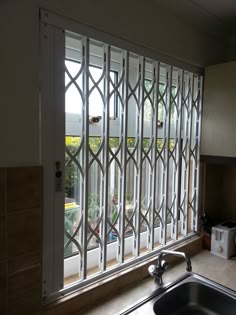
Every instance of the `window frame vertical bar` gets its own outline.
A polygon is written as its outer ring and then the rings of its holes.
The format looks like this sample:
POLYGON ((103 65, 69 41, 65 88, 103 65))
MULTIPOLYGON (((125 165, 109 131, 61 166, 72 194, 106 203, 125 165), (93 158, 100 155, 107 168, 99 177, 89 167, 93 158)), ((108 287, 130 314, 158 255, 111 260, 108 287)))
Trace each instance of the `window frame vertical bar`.
POLYGON ((120 129, 123 144, 122 149, 123 149, 122 154, 122 172, 121 195, 121 206, 120 223, 121 239, 121 243, 118 250, 118 259, 120 263, 124 263, 125 249, 125 220, 126 198, 126 186, 127 164, 127 134, 128 112, 128 106, 129 102, 128 95, 129 70, 129 52, 125 51, 122 55, 122 71, 124 71, 124 82, 122 88, 123 89, 122 94, 122 119, 120 119, 121 128, 120 129))
POLYGON ((156 61, 154 63, 154 72, 155 70, 154 77, 155 83, 154 98, 155 96, 154 105, 154 117, 153 122, 154 126, 153 127, 154 133, 153 138, 152 159, 153 174, 152 181, 152 194, 151 192, 152 197, 151 218, 151 231, 149 247, 150 250, 153 250, 154 248, 155 228, 154 225, 155 221, 156 199, 156 187, 157 187, 156 183, 157 165, 157 161, 156 157, 157 151, 158 129, 158 122, 159 114, 158 109, 159 101, 158 103, 159 97, 159 87, 160 67, 160 63, 156 61))
POLYGON ((56 291, 58 287, 63 288, 64 282, 63 272, 64 270, 64 189, 65 167, 65 95, 64 66, 65 54, 65 33, 63 29, 54 28, 54 61, 57 66, 54 67, 54 75, 55 79, 54 84, 54 125, 55 129, 54 134, 55 138, 54 143, 54 169, 55 173, 54 177, 55 179, 54 208, 54 218, 55 222, 54 235, 54 246, 53 250, 54 262, 54 271, 53 290, 56 291), (61 173, 60 179, 58 183, 55 182, 58 181, 57 173, 61 173), (58 190, 56 185, 60 186, 58 190))
POLYGON ((178 69, 178 86, 179 92, 177 104, 178 104, 178 125, 176 131, 176 140, 178 144, 176 148, 176 160, 177 158, 176 164, 177 166, 175 180, 175 190, 176 198, 175 196, 174 217, 174 229, 172 232, 172 238, 175 240, 179 239, 178 238, 178 222, 179 202, 180 198, 179 198, 181 182, 181 144, 182 136, 181 138, 182 124, 182 93, 183 79, 184 73, 183 75, 183 70, 178 69))
POLYGON ((42 274, 43 278, 42 285, 42 297, 45 302, 53 291, 53 228, 54 224, 53 211, 52 212, 54 201, 54 169, 51 162, 55 160, 54 155, 54 114, 53 116, 54 91, 53 87, 54 83, 54 29, 51 25, 41 22, 40 26, 41 44, 40 48, 41 56, 41 80, 40 84, 41 98, 41 136, 42 140, 41 157, 45 172, 44 173, 44 209, 49 209, 52 211, 44 211, 43 220, 43 246, 42 269, 42 274))
POLYGON ((87 236, 88 224, 87 226, 88 220, 88 184, 89 162, 89 76, 87 75, 89 70, 89 38, 85 37, 82 37, 82 50, 83 48, 82 56, 84 64, 83 75, 83 89, 84 93, 83 108, 83 125, 82 129, 84 141, 83 159, 84 169, 84 180, 83 203, 83 229, 84 227, 83 234, 83 257, 81 260, 82 278, 83 280, 87 278, 87 236))
MULTIPOLYGON (((186 219, 187 213, 186 209, 187 197, 187 184, 188 186, 187 179, 187 140, 188 142, 187 134, 188 111, 186 107, 186 86, 185 79, 186 75, 184 69, 183 71, 183 75, 182 96, 182 111, 181 109, 183 123, 182 128, 182 138, 181 159, 181 165, 182 163, 181 171, 181 184, 180 201, 179 206, 182 210, 180 213, 181 235, 187 236, 187 217, 186 219)), ((189 76, 188 74, 187 81, 187 86, 189 90, 189 76)), ((188 91, 187 94, 188 96, 188 91)))
POLYGON ((186 211, 186 230, 188 236, 189 226, 190 222, 189 221, 190 197, 189 199, 190 187, 190 180, 191 174, 190 170, 191 160, 191 156, 192 136, 192 123, 193 103, 193 84, 194 86, 193 74, 191 73, 189 73, 190 78, 189 85, 190 90, 189 97, 189 123, 188 140, 189 138, 187 152, 188 156, 187 161, 187 189, 186 196, 187 200, 186 205, 187 206, 186 211))
POLYGON ((200 171, 200 147, 201 127, 201 114, 202 106, 203 92, 202 94, 203 88, 203 77, 198 75, 198 98, 197 103, 198 101, 198 107, 197 105, 198 110, 195 125, 196 130, 195 135, 196 147, 195 168, 194 180, 195 184, 194 186, 195 194, 194 215, 194 222, 193 220, 191 228, 194 232, 198 230, 198 222, 199 192, 200 171))
POLYGON ((165 136, 164 134, 165 142, 165 166, 164 179, 165 183, 164 188, 164 201, 162 218, 164 223, 163 222, 162 240, 161 238, 162 244, 162 245, 166 245, 167 239, 167 225, 168 199, 169 195, 168 191, 169 181, 169 154, 170 132, 171 110, 171 98, 172 76, 172 66, 167 65, 167 93, 166 97, 167 114, 165 118, 165 136))
POLYGON ((140 231, 142 204, 142 169, 143 161, 142 157, 143 153, 143 122, 144 116, 143 118, 144 104, 144 91, 145 69, 145 58, 143 57, 139 57, 139 74, 140 78, 139 87, 140 89, 139 94, 140 92, 139 98, 140 96, 138 108, 139 108, 139 129, 138 127, 139 132, 137 135, 139 140, 138 155, 138 165, 137 184, 138 182, 137 189, 137 207, 135 216, 136 230, 136 236, 134 249, 134 253, 137 258, 140 254, 140 231))
POLYGON ((108 206, 108 184, 109 168, 110 170, 109 163, 109 121, 110 91, 110 46, 106 44, 104 46, 104 52, 105 74, 105 81, 104 85, 105 91, 104 89, 105 109, 103 115, 103 130, 104 146, 103 151, 105 151, 103 155, 104 155, 103 159, 104 171, 103 196, 103 232, 102 230, 103 236, 103 245, 101 258, 101 262, 102 266, 101 267, 102 271, 106 271, 107 259, 107 228, 108 206))

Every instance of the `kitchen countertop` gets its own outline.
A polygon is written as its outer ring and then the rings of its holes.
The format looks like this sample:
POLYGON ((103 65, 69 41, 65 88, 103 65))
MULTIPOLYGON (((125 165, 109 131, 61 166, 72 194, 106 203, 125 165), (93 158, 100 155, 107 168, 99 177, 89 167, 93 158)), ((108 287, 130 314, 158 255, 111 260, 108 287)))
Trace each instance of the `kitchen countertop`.
MULTIPOLYGON (((191 258, 193 272, 197 273, 234 290, 236 290, 236 256, 229 260, 228 260, 212 255, 209 251, 203 250, 203 251, 191 258)), ((83 315, 91 315, 104 314, 102 315, 120 314, 126 309, 133 305, 140 300, 148 296, 157 289, 157 284, 155 284, 153 278, 149 277, 149 278, 139 281, 125 290, 118 292, 111 298, 93 307, 88 311, 84 312, 83 315)), ((172 268, 163 274, 163 283, 168 283, 173 281, 186 271, 186 264, 184 261, 172 268)))

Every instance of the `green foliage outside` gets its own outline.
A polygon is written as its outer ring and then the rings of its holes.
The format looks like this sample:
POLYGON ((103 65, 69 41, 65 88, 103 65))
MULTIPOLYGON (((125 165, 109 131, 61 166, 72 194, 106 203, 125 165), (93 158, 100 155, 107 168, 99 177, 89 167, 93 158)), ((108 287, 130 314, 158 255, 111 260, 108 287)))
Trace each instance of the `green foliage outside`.
MULTIPOLYGON (((79 178, 79 172, 78 168, 75 163, 70 160, 70 157, 66 152, 65 157, 66 166, 65 179, 65 197, 74 198, 76 190, 78 192, 79 178)), ((74 156, 79 148, 81 142, 81 138, 77 137, 67 136, 65 140, 66 147, 70 152, 74 156)), ((100 147, 102 142, 101 137, 89 137, 89 145, 91 150, 96 154, 100 147)), ((119 145, 119 138, 115 137, 109 137, 109 145, 111 149, 116 149, 119 145)), ((127 137, 127 146, 130 150, 135 147, 137 139, 133 137, 127 137)), ((150 145, 151 141, 149 138, 143 138, 143 148, 148 149, 150 145)), ((160 150, 163 148, 163 139, 159 138, 157 141, 157 149, 160 150)), ((93 197, 89 198, 92 207, 94 210, 94 205, 96 202, 94 195, 93 197)), ((169 146, 170 150, 172 150, 174 146, 174 139, 170 139, 169 146)))
MULTIPOLYGON (((66 166, 65 177, 65 197, 70 198, 74 201, 77 192, 79 191, 80 179, 79 172, 78 168, 74 162, 72 162, 70 157, 66 152, 65 157, 66 166)), ((88 220, 91 222, 96 221, 100 211, 100 204, 99 195, 90 193, 88 196, 88 220)), ((65 228, 71 236, 73 233, 73 225, 78 221, 79 209, 80 205, 78 205, 74 208, 65 210, 65 228)), ((65 139, 65 144, 67 148, 72 155, 75 155, 79 148, 81 142, 81 138, 77 137, 67 136, 65 139)), ((89 137, 89 145, 91 150, 95 153, 97 153, 100 147, 102 142, 101 137, 89 137)), ((110 219, 113 225, 116 222, 118 213, 115 205, 113 204, 112 199, 115 196, 109 196, 109 202, 110 219)), ((109 137, 109 145, 111 149, 116 149, 119 145, 119 138, 113 137, 109 137)), ((137 140, 133 137, 127 137, 127 146, 130 150, 134 148, 137 140)), ((148 149, 150 145, 151 141, 149 138, 143 138, 143 148, 148 149)), ((72 244, 71 242, 65 250, 64 255, 67 256, 72 254, 72 244)), ((163 139, 159 138, 157 141, 157 149, 160 150, 163 148, 163 139)), ((126 197, 127 202, 132 202, 132 197, 127 192, 126 197)), ((174 145, 174 140, 170 138, 169 148, 172 149, 174 145)), ((64 245, 67 243, 68 239, 65 235, 64 240, 64 245)))

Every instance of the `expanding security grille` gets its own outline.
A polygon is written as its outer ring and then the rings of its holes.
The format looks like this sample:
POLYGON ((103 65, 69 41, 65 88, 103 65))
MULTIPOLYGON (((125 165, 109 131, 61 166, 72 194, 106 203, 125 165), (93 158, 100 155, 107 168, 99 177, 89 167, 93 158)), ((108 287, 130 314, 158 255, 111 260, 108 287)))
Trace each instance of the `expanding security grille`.
POLYGON ((70 23, 48 13, 44 15, 41 27, 42 71, 42 137, 43 141, 42 152, 45 173, 43 285, 43 295, 45 299, 69 291, 73 288, 81 287, 111 274, 155 254, 162 248, 192 236, 197 229, 200 128, 202 95, 202 76, 106 43, 80 34, 74 30, 77 24, 70 23))

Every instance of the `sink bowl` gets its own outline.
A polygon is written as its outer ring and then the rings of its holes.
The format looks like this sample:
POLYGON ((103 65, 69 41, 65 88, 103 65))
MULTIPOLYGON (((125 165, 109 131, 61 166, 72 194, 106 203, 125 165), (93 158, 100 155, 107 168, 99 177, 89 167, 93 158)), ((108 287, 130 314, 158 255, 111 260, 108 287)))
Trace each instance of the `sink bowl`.
POLYGON ((148 297, 140 301, 131 307, 125 310, 122 314, 124 315, 128 314, 137 315, 145 314, 168 315, 236 315, 236 292, 195 273, 187 273, 172 283, 160 287, 148 297))
POLYGON ((189 282, 180 284, 171 289, 159 298, 155 303, 153 307, 154 313, 157 315, 185 315, 189 314, 194 315, 236 315, 236 299, 218 288, 214 288, 208 284, 190 280, 189 282))

